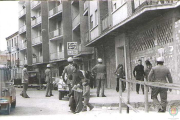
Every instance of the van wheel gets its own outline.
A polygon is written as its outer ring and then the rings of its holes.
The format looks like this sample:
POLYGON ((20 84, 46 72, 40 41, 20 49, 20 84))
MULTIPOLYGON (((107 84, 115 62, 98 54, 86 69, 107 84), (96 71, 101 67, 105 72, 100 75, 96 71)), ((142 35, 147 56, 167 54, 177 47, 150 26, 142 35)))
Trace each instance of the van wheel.
POLYGON ((16 98, 15 101, 11 104, 11 108, 15 108, 16 106, 16 98))
POLYGON ((7 106, 7 110, 5 110, 5 114, 8 115, 10 114, 11 106, 10 102, 7 106))
POLYGON ((59 91, 59 100, 62 100, 63 95, 61 91, 59 91))

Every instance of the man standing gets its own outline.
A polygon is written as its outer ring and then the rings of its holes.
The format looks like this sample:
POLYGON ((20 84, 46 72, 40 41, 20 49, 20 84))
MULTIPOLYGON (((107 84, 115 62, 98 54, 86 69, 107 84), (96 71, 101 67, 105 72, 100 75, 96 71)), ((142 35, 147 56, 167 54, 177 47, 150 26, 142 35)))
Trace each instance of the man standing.
POLYGON ((25 64, 23 69, 22 70, 22 78, 23 90, 21 94, 20 95, 25 98, 30 98, 27 94, 26 92, 28 88, 28 84, 29 80, 28 82, 29 74, 27 70, 28 65, 26 64, 25 64))
POLYGON ((68 85, 69 89, 69 93, 71 93, 72 86, 71 85, 72 81, 73 67, 73 58, 71 57, 69 57, 67 61, 68 61, 69 65, 67 65, 64 69, 63 73, 62 74, 63 81, 68 85), (65 73, 67 76, 67 82, 65 79, 65 73))
POLYGON ((53 96, 52 91, 52 75, 50 67, 51 69, 51 65, 49 64, 48 63, 47 68, 45 71, 45 76, 46 76, 45 80, 47 84, 46 87, 46 97, 48 97, 53 96))
MULTIPOLYGON (((144 66, 142 64, 142 60, 139 59, 138 61, 138 65, 136 66, 135 67, 133 71, 133 74, 136 79, 136 80, 143 81, 144 81, 144 66)), ((137 94, 139 94, 139 90, 140 84, 136 84, 136 90, 137 94)), ((143 93, 144 95, 144 87, 142 84, 141 87, 143 93)))
POLYGON ((101 93, 102 97, 106 97, 104 94, 104 87, 106 76, 106 67, 103 63, 102 65, 102 59, 100 58, 98 58, 98 64, 93 67, 91 71, 92 71, 93 74, 96 74, 96 78, 97 88, 97 97, 99 97, 100 87, 101 87, 102 91, 101 89, 101 93))
MULTIPOLYGON (((173 81, 171 75, 171 74, 168 68, 163 65, 164 63, 164 59, 162 57, 158 57, 160 58, 157 58, 157 66, 153 67, 150 72, 148 77, 149 81, 156 82, 167 83, 167 79, 166 81, 167 78, 169 83, 173 83, 173 81)), ((158 112, 164 112, 166 111, 167 99, 167 90, 168 90, 167 88, 153 87, 152 88, 151 95, 151 99, 153 99, 153 103, 155 104, 158 109, 158 112), (161 104, 160 103, 157 98, 157 96, 160 92, 161 104)))

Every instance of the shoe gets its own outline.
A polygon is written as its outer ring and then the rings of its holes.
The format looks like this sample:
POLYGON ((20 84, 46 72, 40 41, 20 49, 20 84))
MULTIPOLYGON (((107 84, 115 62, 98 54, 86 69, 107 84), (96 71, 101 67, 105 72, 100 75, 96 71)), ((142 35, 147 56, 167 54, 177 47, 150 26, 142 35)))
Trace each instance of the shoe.
POLYGON ((54 96, 52 93, 50 96, 54 96))
POLYGON ((163 113, 167 112, 166 111, 162 109, 159 109, 158 112, 163 113))
POLYGON ((87 110, 87 109, 83 109, 82 112, 88 111, 87 110))
POLYGON ((23 97, 23 94, 22 93, 19 95, 23 97))
POLYGON ((97 97, 99 97, 99 94, 97 94, 97 97))
POLYGON ((102 95, 102 97, 107 97, 104 95, 102 95))
POLYGON ((46 95, 46 97, 51 97, 48 95, 46 95))
POLYGON ((94 107, 93 105, 91 108, 90 106, 90 112, 94 107))
POLYGON ((23 97, 26 98, 31 98, 29 96, 25 96, 27 97, 23 97))
POLYGON ((136 93, 139 94, 139 92, 136 93))

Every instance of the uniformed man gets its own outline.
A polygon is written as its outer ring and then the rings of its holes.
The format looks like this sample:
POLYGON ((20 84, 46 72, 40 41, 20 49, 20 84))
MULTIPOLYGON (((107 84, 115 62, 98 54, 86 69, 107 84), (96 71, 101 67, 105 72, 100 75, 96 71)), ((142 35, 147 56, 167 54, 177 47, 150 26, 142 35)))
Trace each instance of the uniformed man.
POLYGON ((96 78, 97 88, 97 97, 99 97, 100 87, 101 89, 101 93, 102 97, 106 97, 104 94, 104 88, 106 76, 106 67, 103 63, 102 65, 102 59, 100 58, 98 58, 98 64, 97 64, 93 67, 91 71, 92 71, 93 74, 96 74, 96 78))
MULTIPOLYGON (((136 66, 135 67, 133 71, 133 74, 136 79, 136 80, 143 81, 144 81, 144 66, 142 65, 142 61, 140 58, 138 61, 138 65, 136 66)), ((140 84, 136 84, 136 91, 138 95, 139 93, 140 84)), ((141 85, 141 88, 144 95, 144 85, 141 85)))
POLYGON ((48 97, 53 96, 52 91, 52 73, 50 67, 51 69, 51 65, 49 64, 47 64, 47 69, 45 71, 45 76, 46 76, 45 80, 47 84, 46 87, 46 97, 48 97))
MULTIPOLYGON (((171 74, 168 68, 163 65, 164 63, 164 59, 162 57, 158 57, 160 58, 157 58, 157 66, 153 67, 150 72, 148 77, 149 81, 154 82, 158 82, 167 83, 167 79, 166 81, 167 78, 169 83, 173 83, 172 79, 171 74)), ((155 104, 159 111, 157 112, 164 112, 166 111, 167 99, 167 90, 169 89, 157 87, 152 87, 151 96, 152 100, 153 98, 153 103, 155 104), (158 101, 157 97, 158 93, 159 95, 160 93, 161 103, 158 101)))
POLYGON ((68 85, 69 89, 69 93, 71 93, 72 86, 71 85, 72 81, 73 67, 73 58, 71 57, 70 56, 67 60, 69 64, 65 67, 63 72, 62 75, 63 81, 68 85), (67 75, 67 80, 65 80, 65 75, 67 75))
POLYGON ((26 92, 28 88, 28 82, 29 84, 28 78, 29 80, 29 74, 27 70, 28 65, 26 64, 25 64, 23 69, 22 70, 22 78, 23 90, 21 94, 20 95, 25 98, 30 98, 27 94, 26 92))

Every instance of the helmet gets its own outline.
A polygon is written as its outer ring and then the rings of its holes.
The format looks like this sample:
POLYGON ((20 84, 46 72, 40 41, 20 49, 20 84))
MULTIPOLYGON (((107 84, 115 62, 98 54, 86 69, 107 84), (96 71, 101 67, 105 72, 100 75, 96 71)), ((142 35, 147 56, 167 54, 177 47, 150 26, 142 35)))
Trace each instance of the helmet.
POLYGON ((98 62, 101 63, 102 63, 102 59, 100 58, 98 58, 98 62))
POLYGON ((52 66, 49 64, 47 64, 48 69, 50 67, 52 66))
POLYGON ((71 57, 69 57, 67 61, 69 62, 73 62, 73 58, 71 57))
POLYGON ((28 67, 28 65, 26 64, 24 64, 24 67, 28 67))
POLYGON ((158 57, 157 60, 157 62, 164 62, 164 61, 163 57, 158 57))

